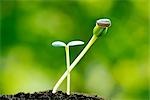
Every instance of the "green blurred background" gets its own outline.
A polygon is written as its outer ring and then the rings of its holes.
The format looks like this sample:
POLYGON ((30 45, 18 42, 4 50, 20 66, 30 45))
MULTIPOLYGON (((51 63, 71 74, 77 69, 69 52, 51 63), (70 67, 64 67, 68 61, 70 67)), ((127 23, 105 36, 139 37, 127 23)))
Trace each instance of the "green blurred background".
MULTIPOLYGON (((0 22, 1 26, 0 47, 0 94, 13 94, 19 92, 37 92, 52 89, 55 84, 64 72, 66 70, 65 55, 64 48, 56 48, 51 46, 51 43, 56 40, 60 40, 67 43, 72 40, 81 40, 85 42, 84 46, 71 47, 70 52, 71 62, 74 60, 90 39, 92 35, 92 31, 95 25, 96 20, 100 18, 110 18, 112 22, 112 26, 110 27, 107 35, 103 38, 99 38, 96 42, 71 73, 71 91, 76 92, 100 95, 108 99, 117 100, 148 100, 148 78, 150 78, 148 74, 148 52, 148 26, 149 22, 148 7, 148 0, 69 0, 62 1, 34 0, 0 0, 0 22)), ((66 91, 66 79, 58 90, 66 91)))

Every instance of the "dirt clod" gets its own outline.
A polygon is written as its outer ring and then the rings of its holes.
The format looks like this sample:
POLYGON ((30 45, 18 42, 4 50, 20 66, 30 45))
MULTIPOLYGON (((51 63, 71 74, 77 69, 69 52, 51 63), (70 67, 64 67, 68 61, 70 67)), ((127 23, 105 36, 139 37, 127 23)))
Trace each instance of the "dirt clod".
POLYGON ((0 100, 105 100, 101 97, 99 97, 95 95, 96 96, 90 96, 82 94, 76 94, 66 95, 68 94, 61 92, 63 91, 59 91, 54 94, 53 94, 51 90, 49 91, 39 92, 31 93, 33 94, 27 93, 25 93, 21 92, 14 95, 0 95, 0 100))

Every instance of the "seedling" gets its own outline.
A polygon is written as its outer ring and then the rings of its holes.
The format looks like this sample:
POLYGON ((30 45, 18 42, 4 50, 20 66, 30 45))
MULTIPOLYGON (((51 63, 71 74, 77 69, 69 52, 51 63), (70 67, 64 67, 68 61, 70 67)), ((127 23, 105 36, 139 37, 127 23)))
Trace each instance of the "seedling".
POLYGON ((108 29, 111 25, 111 21, 108 19, 100 19, 96 21, 96 25, 93 30, 93 35, 89 42, 88 43, 79 55, 73 62, 70 66, 70 68, 69 66, 66 72, 65 70, 65 72, 58 81, 54 87, 52 93, 56 93, 57 90, 60 85, 67 76, 72 70, 81 59, 93 44, 97 39, 99 37, 101 37, 106 34, 108 29))
POLYGON ((70 66, 70 62, 69 49, 70 46, 82 45, 85 43, 82 41, 72 41, 67 44, 67 46, 64 42, 58 41, 56 41, 51 44, 55 47, 65 47, 66 57, 67 71, 68 71, 67 80, 67 94, 70 95, 70 74, 69 70, 68 70, 70 66))

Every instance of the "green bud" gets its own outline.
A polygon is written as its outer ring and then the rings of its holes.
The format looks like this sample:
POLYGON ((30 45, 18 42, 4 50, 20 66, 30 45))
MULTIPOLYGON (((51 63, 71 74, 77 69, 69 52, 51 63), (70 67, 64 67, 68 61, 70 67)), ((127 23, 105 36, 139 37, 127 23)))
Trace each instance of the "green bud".
POLYGON ((100 19, 96 21, 96 25, 93 30, 93 34, 97 36, 97 37, 105 35, 107 33, 108 27, 112 26, 111 25, 111 21, 108 19, 100 19))

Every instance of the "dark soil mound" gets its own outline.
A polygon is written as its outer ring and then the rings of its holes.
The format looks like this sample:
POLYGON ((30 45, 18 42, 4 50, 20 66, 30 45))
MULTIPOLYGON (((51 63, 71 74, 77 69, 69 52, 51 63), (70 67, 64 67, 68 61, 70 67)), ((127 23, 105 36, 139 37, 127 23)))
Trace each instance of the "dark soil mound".
POLYGON ((53 94, 51 90, 50 91, 38 92, 32 93, 34 94, 20 92, 20 93, 13 95, 0 95, 0 100, 104 100, 103 98, 95 96, 90 96, 82 94, 76 94, 66 95, 68 94, 61 92, 63 91, 59 91, 54 94, 53 94))

